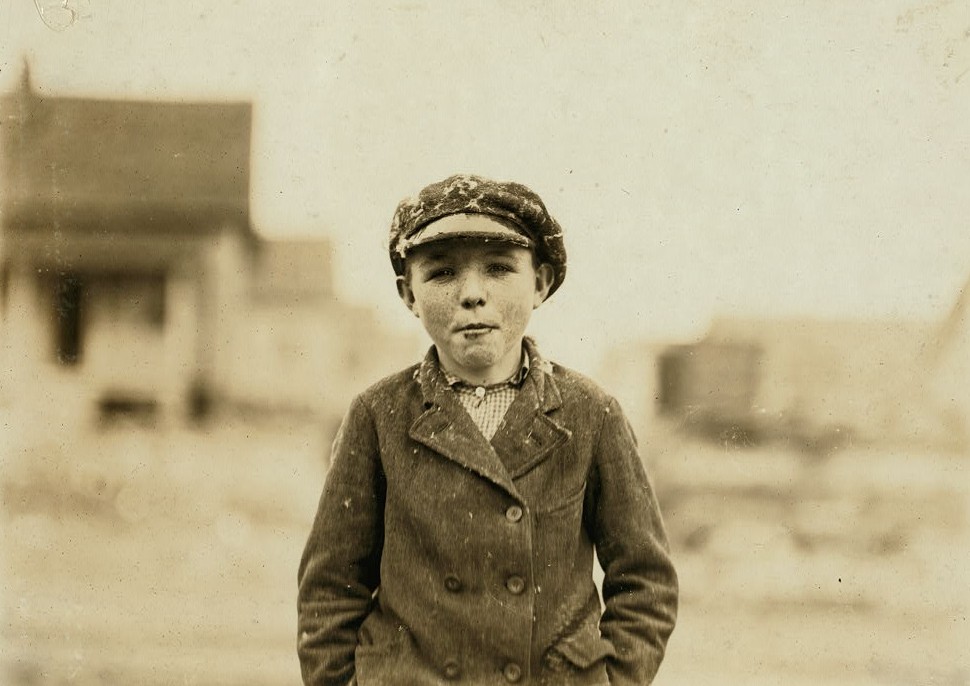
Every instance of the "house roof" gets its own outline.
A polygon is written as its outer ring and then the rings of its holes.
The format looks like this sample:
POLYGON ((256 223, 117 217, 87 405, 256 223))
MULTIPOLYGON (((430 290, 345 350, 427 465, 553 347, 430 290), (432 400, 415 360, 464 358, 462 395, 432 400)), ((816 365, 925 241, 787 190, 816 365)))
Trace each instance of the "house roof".
POLYGON ((69 220, 60 223, 66 229, 132 216, 136 227, 143 218, 160 217, 191 230, 229 219, 249 228, 250 145, 252 112, 250 103, 218 103, 126 101, 41 96, 30 90, 26 79, 19 91, 0 97, 0 171, 3 175, 5 220, 8 225, 37 223, 48 226, 52 217, 69 220))

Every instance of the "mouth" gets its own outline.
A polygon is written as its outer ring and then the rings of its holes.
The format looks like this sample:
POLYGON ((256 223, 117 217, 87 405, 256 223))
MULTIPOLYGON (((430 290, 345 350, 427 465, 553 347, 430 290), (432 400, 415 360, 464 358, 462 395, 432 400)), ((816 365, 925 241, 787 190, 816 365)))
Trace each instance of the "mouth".
POLYGON ((467 334, 481 334, 486 333, 497 328, 497 327, 491 325, 480 323, 472 323, 470 324, 464 325, 457 328, 457 332, 467 334))

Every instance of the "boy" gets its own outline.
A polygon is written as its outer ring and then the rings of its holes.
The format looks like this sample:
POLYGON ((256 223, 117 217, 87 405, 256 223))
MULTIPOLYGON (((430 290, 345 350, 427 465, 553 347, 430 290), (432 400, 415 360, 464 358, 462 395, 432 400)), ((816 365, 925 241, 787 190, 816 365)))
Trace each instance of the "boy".
POLYGON ((676 619, 677 584, 657 503, 637 452, 634 436, 617 403, 584 376, 545 361, 525 332, 532 311, 561 285, 567 265, 561 230, 536 194, 522 185, 454 175, 397 206, 388 245, 401 299, 423 324, 434 344, 422 363, 377 383, 354 400, 334 442, 332 464, 299 569, 299 652, 304 682, 309 686, 356 684, 388 686, 442 683, 592 685, 649 684, 656 673, 676 619), (594 547, 605 572, 602 609, 592 573, 594 547))

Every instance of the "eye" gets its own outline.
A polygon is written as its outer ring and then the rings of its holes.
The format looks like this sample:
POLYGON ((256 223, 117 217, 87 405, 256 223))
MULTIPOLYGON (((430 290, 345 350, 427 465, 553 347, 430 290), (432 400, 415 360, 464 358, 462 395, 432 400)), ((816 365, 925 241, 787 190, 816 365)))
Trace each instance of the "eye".
POLYGON ((489 272, 501 274, 504 273, 512 273, 516 271, 513 265, 507 263, 498 262, 488 265, 489 272))
POLYGON ((430 270, 426 276, 426 281, 443 280, 454 276, 454 270, 448 267, 441 267, 430 270))

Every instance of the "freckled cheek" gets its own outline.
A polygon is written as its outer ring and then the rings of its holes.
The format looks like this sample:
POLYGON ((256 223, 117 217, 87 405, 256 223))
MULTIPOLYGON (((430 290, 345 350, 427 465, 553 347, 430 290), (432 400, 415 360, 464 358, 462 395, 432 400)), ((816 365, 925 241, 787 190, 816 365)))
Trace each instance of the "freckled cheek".
POLYGON ((453 308, 442 302, 426 302, 422 308, 422 318, 426 327, 431 327, 437 329, 446 328, 450 325, 453 314, 453 308))
POLYGON ((510 303, 502 308, 502 319, 510 329, 525 329, 530 318, 531 313, 531 309, 515 303, 510 303))

